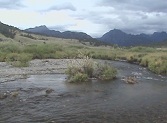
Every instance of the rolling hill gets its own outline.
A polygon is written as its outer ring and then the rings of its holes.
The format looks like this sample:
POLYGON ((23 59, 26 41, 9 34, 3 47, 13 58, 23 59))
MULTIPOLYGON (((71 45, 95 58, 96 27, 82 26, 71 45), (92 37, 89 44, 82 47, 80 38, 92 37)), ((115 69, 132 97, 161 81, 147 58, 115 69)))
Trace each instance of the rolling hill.
POLYGON ((1 22, 0 23, 0 33, 6 37, 8 38, 12 38, 12 40, 15 36, 17 32, 17 31, 21 31, 19 29, 13 26, 10 26, 1 22))

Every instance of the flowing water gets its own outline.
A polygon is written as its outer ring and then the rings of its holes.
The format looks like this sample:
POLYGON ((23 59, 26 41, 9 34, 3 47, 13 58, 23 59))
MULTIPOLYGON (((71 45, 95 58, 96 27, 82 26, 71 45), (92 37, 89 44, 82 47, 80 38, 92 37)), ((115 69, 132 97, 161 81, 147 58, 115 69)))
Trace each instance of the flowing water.
POLYGON ((67 83, 66 80, 67 75, 61 74, 31 75, 26 79, 20 79, 20 80, 3 83, 0 84, 0 92, 3 93, 17 92, 18 96, 15 97, 11 95, 4 99, 0 101, 0 123, 57 123, 155 123, 167 123, 167 76, 162 76, 156 75, 148 71, 148 70, 137 65, 134 65, 123 62, 118 62, 108 62, 118 69, 118 75, 116 80, 112 81, 103 82, 94 80, 91 82, 76 84, 67 83), (136 76, 138 83, 132 85, 125 83, 121 78, 125 76, 136 76), (48 89, 53 91, 49 93, 45 93, 48 89))

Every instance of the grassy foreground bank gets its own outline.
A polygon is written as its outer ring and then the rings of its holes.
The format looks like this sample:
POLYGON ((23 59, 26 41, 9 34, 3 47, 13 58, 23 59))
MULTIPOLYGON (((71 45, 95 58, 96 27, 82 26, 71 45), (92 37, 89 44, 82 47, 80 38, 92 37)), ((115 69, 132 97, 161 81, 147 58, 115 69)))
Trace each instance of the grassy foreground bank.
POLYGON ((166 48, 160 49, 162 48, 141 47, 123 48, 116 47, 116 48, 108 46, 106 47, 104 46, 96 47, 89 45, 84 45, 76 41, 71 43, 57 42, 53 42, 48 41, 42 42, 25 43, 19 42, 11 41, 9 42, 0 42, 0 61, 2 62, 6 62, 10 63, 14 66, 20 67, 24 67, 28 66, 28 62, 33 59, 49 59, 78 58, 78 50, 84 54, 84 55, 95 59, 112 60, 126 60, 127 62, 134 63, 147 67, 150 71, 154 72, 154 73, 167 75, 167 50, 166 48))

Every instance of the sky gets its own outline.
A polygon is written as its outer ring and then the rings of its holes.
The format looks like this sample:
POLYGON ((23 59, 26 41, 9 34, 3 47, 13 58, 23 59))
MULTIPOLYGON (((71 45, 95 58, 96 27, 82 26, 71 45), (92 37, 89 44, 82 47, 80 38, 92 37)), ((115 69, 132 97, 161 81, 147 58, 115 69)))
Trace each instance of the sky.
POLYGON ((11 25, 17 27, 21 29, 31 28, 36 26, 45 25, 50 29, 60 31, 68 31, 66 30, 84 32, 94 37, 101 37, 105 33, 113 29, 119 29, 127 33, 134 34, 138 34, 143 33, 150 34, 154 32, 158 32, 165 31, 167 32, 167 0, 0 0, 0 22, 11 25))

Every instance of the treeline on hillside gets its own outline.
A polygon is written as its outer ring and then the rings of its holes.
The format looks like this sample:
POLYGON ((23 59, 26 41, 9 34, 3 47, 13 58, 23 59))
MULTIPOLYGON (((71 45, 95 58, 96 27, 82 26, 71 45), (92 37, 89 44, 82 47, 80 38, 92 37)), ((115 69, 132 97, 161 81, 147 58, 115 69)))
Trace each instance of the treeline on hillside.
POLYGON ((92 39, 83 40, 79 39, 79 42, 85 45, 89 42, 90 45, 95 46, 111 46, 111 44, 104 42, 102 42, 92 38, 92 39))
POLYGON ((38 38, 36 38, 29 34, 21 34, 19 35, 25 37, 36 40, 38 38))
POLYGON ((9 26, 0 22, 0 33, 9 38, 13 38, 12 39, 14 38, 16 34, 16 30, 18 30, 18 29, 12 26, 9 26))
POLYGON ((46 38, 41 38, 35 37, 28 33, 29 34, 20 34, 20 36, 26 37, 31 39, 38 40, 49 40, 46 38))

